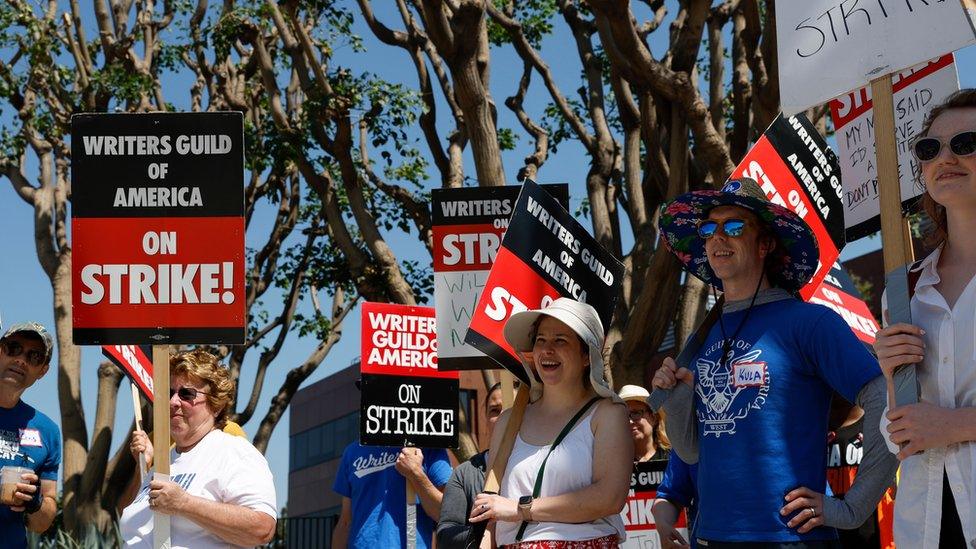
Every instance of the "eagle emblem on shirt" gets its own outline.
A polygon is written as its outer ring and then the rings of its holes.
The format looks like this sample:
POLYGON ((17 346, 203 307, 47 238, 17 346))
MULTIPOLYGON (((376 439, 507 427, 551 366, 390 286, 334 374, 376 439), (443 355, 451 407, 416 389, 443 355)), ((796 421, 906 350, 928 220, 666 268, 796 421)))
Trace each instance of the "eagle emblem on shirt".
POLYGON ((745 418, 752 409, 760 409, 764 403, 769 389, 769 373, 765 362, 759 360, 763 350, 755 349, 740 351, 733 345, 726 361, 699 358, 695 364, 697 377, 696 390, 700 403, 697 408, 698 419, 703 424, 705 436, 712 435, 719 437, 723 435, 733 435, 736 431, 736 422, 745 418))

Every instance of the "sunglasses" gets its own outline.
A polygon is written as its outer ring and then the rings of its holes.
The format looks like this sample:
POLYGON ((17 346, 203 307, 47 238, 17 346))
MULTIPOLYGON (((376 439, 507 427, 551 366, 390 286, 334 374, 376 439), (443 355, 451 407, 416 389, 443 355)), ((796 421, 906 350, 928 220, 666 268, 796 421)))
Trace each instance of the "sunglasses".
POLYGON ((181 387, 178 389, 170 389, 170 399, 172 399, 173 395, 178 395, 183 402, 192 403, 195 401, 198 394, 210 395, 209 393, 190 387, 181 387))
POLYGON ((706 240, 714 236, 720 229, 727 237, 738 237, 742 235, 747 221, 737 218, 730 218, 723 221, 718 221, 706 219, 698 223, 698 233, 701 238, 706 240))
MULTIPOLYGON (((0 342, 4 348, 7 355, 11 357, 16 357, 21 355, 25 350, 22 344, 16 341, 11 340, 0 342)), ((34 367, 40 367, 45 361, 46 356, 43 352, 33 349, 26 352, 26 359, 27 363, 34 367)))
POLYGON ((628 416, 630 420, 636 422, 645 417, 647 411, 639 410, 635 410, 633 411, 629 411, 628 416))
MULTIPOLYGON (((917 160, 923 163, 931 162, 937 158, 941 152, 944 141, 934 137, 922 137, 915 141, 912 146, 912 151, 917 160)), ((963 157, 973 155, 976 151, 976 131, 965 131, 957 134, 948 139, 949 150, 957 157, 963 157)))

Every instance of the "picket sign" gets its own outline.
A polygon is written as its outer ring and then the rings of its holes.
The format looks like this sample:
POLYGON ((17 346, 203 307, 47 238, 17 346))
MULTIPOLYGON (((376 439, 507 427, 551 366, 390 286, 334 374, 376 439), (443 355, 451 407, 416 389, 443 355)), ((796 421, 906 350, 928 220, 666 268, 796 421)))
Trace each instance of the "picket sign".
MULTIPOLYGON (((112 357, 153 401, 155 479, 168 481, 170 472, 169 363, 170 344, 243 344, 246 331, 244 261, 244 151, 243 118, 239 112, 214 113, 76 114, 71 118, 72 186, 72 335, 75 345, 152 345, 152 389, 146 367, 133 348, 112 357)), ((154 511, 153 548, 171 547, 169 515, 154 511)), ((137 426, 141 428, 139 392, 132 390, 137 426)))
MULTIPOLYGON (((799 112, 870 82, 874 107, 874 120, 881 229, 890 323, 910 322, 910 301, 907 282, 907 264, 914 259, 907 222, 903 217, 896 142, 892 74, 974 43, 973 1, 904 3, 879 0, 876 4, 850 5, 834 0, 814 0, 803 2, 776 0, 779 71, 782 109, 788 114, 799 112)), ((918 387, 914 364, 900 368, 895 377, 896 406, 918 402, 918 387)))

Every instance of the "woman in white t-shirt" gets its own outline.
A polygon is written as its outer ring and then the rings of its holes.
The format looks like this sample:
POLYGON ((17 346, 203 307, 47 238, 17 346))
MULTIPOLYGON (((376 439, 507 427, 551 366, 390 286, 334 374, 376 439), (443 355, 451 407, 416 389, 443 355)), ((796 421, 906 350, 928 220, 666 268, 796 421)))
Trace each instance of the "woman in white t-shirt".
MULTIPOLYGON (((171 547, 204 548, 249 547, 266 543, 272 539, 276 524, 276 496, 271 472, 263 455, 247 440, 221 431, 227 421, 233 385, 229 373, 212 354, 198 350, 174 355, 170 361, 170 430, 174 444, 170 456, 170 480, 155 479, 148 474, 140 487, 135 481, 119 503, 124 509, 120 521, 121 533, 127 547, 153 547, 153 512, 171 516, 171 547)), ((153 447, 145 432, 136 431, 129 448, 135 457, 144 452, 148 463, 152 463, 153 447)))
POLYGON ((976 234, 976 89, 960 90, 932 110, 912 148, 920 167, 926 190, 922 201, 934 223, 936 250, 910 270, 915 292, 910 303, 912 324, 896 323, 878 332, 875 347, 883 371, 889 382, 889 411, 881 426, 891 449, 902 461, 894 512, 895 543, 900 547, 927 549, 955 547, 976 547, 976 275, 976 246, 972 240, 976 234), (902 365, 916 363, 921 397, 917 404, 894 407, 892 373, 902 365))
MULTIPOLYGON (((470 518, 472 522, 495 520, 495 540, 499 546, 603 549, 617 546, 626 536, 620 513, 628 495, 632 465, 633 444, 627 426, 627 409, 604 378, 603 355, 604 336, 601 321, 592 306, 567 298, 559 298, 546 308, 516 313, 506 323, 504 334, 507 341, 517 351, 531 354, 531 363, 526 363, 526 378, 532 381, 532 398, 527 407, 502 479, 498 495, 482 493, 475 500, 470 518), (565 428, 569 433, 553 448, 552 443, 565 428), (544 474, 538 479, 544 461, 544 474)), ((505 411, 496 423, 490 451, 499 447, 511 413, 505 411)))

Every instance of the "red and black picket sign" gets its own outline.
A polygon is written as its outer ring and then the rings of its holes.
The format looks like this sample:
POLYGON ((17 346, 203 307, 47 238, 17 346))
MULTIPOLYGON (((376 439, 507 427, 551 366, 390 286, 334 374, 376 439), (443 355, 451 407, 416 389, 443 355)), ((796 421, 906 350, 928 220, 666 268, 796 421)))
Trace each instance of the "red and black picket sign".
MULTIPOLYGON (((440 188, 432 191, 432 215, 435 307, 438 319, 438 367, 442 370, 498 369, 499 364, 475 348, 464 343, 464 338, 485 282, 498 252, 521 188, 520 186, 440 188)), ((551 194, 564 208, 568 208, 568 184, 546 184, 541 187, 551 194)))
POLYGON ((245 338, 244 277, 243 119, 240 113, 155 113, 147 114, 80 114, 72 117, 72 230, 73 336, 75 344, 144 344, 243 343, 245 338))
POLYGON ((104 345, 101 353, 124 371, 131 381, 137 385, 142 393, 149 401, 153 403, 153 376, 152 349, 150 345, 104 345))
POLYGON ((605 330, 609 328, 625 267, 606 250, 548 193, 532 181, 526 180, 513 211, 509 226, 483 289, 464 341, 479 349, 527 383, 519 357, 504 340, 503 331, 506 320, 516 312, 544 307, 559 297, 568 297, 590 304, 597 310, 605 330))
POLYGON ((832 267, 822 282, 808 300, 813 303, 821 304, 835 310, 848 324, 854 333, 861 341, 870 346, 875 340, 875 335, 880 328, 878 323, 868 306, 863 300, 853 281, 841 264, 837 262, 832 267))
POLYGON ((820 266, 810 281, 800 292, 805 299, 812 295, 838 257, 846 242, 843 206, 843 192, 840 167, 835 154, 816 129, 802 113, 788 118, 781 115, 773 122, 734 170, 734 177, 747 177, 757 180, 771 201, 795 212, 812 230, 817 240, 820 254, 820 266))
POLYGON ((459 373, 455 371, 439 371, 438 364, 435 313, 433 308, 366 302, 361 306, 361 384, 360 442, 365 445, 394 446, 416 446, 430 448, 456 448, 458 444, 459 373))

